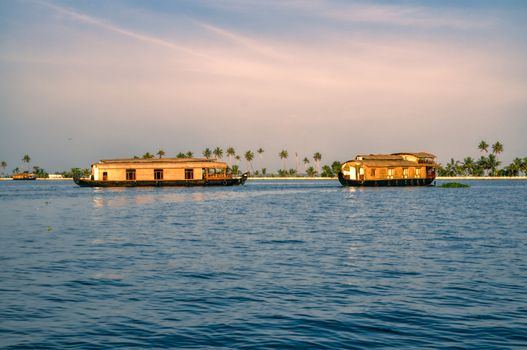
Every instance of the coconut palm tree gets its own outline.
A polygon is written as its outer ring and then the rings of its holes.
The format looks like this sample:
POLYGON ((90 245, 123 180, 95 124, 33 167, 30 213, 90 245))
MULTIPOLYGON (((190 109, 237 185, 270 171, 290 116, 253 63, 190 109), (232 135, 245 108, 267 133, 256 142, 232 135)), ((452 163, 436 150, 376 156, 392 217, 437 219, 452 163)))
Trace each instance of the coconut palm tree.
POLYGON ((238 166, 239 162, 241 159, 242 158, 238 155, 235 156, 236 165, 238 166))
POLYGON ((475 169, 474 169, 476 164, 472 158, 470 157, 465 157, 463 161, 462 167, 464 175, 474 175, 475 169))
POLYGON ((210 158, 212 154, 211 150, 207 147, 204 151, 203 149, 202 155, 207 159, 211 159, 210 158))
POLYGON ((456 176, 459 174, 460 168, 460 163, 459 161, 455 161, 452 157, 450 161, 445 167, 445 175, 448 176, 456 176))
POLYGON ((497 169, 501 163, 496 157, 494 154, 490 154, 487 158, 487 164, 488 168, 490 171, 490 176, 496 176, 497 174, 497 169))
POLYGON ((22 159, 23 162, 27 163, 28 170, 29 172, 29 164, 31 160, 30 156, 27 154, 26 153, 22 159))
POLYGON ((284 160, 283 161, 283 170, 286 171, 286 161, 288 157, 288 151, 286 150, 282 150, 279 154, 280 159, 284 160))
POLYGON ((496 156, 501 153, 502 153, 504 149, 502 144, 498 141, 496 143, 492 145, 492 153, 496 155, 496 156))
POLYGON ((248 150, 249 151, 246 151, 244 156, 247 161, 249 164, 252 171, 253 174, 254 172, 254 170, 251 162, 254 158, 254 153, 252 151, 248 150))
POLYGON ((523 162, 521 158, 515 158, 512 162, 511 164, 506 167, 506 172, 508 176, 518 176, 519 174, 522 169, 522 164, 523 162))
POLYGON ((306 156, 303 160, 304 165, 304 169, 307 173, 307 166, 310 162, 308 158, 306 156))
POLYGON ((320 173, 320 162, 322 157, 320 153, 318 152, 316 152, 313 156, 313 158, 315 161, 317 172, 318 173, 320 173))
POLYGON ((220 147, 216 147, 213 151, 214 156, 218 159, 222 159, 223 155, 223 151, 220 147))
POLYGON ((165 154, 165 151, 161 149, 159 151, 158 149, 157 155, 160 157, 158 158, 162 158, 165 154))
POLYGON ((260 163, 260 169, 261 167, 263 171, 262 165, 263 159, 263 157, 264 149, 260 147, 257 151, 258 155, 259 155, 260 163))
POLYGON ((5 168, 7 167, 7 162, 5 161, 1 161, 0 166, 2 169, 2 174, 4 175, 5 168))
POLYGON ((489 145, 487 142, 482 140, 479 144, 478 147, 478 149, 482 152, 488 153, 488 149, 489 145))
POLYGON ((229 158, 229 163, 232 164, 232 159, 236 154, 235 149, 232 147, 228 147, 226 150, 226 154, 229 158))
POLYGON ((306 170, 307 175, 310 177, 314 177, 317 173, 315 169, 311 166, 306 170))

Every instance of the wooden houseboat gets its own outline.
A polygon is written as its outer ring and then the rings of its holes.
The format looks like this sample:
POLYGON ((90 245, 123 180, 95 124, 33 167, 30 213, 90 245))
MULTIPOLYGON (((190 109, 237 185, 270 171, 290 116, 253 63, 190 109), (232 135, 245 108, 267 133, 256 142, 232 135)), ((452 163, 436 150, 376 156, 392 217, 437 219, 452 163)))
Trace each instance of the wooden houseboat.
POLYGON ((23 173, 14 174, 10 177, 14 180, 36 180, 37 176, 35 174, 27 172, 23 172, 23 173))
POLYGON ((244 184, 248 176, 247 172, 240 176, 234 176, 224 162, 202 158, 153 158, 149 159, 123 159, 103 160, 91 165, 91 176, 87 178, 74 178, 75 183, 80 186, 101 187, 124 187, 147 186, 228 186, 244 184))
POLYGON ((367 155, 357 155, 354 160, 350 160, 342 164, 341 170, 338 175, 340 183, 345 186, 426 186, 431 185, 436 176, 435 170, 437 166, 435 159, 435 155, 423 152, 416 153, 371 154, 367 155))

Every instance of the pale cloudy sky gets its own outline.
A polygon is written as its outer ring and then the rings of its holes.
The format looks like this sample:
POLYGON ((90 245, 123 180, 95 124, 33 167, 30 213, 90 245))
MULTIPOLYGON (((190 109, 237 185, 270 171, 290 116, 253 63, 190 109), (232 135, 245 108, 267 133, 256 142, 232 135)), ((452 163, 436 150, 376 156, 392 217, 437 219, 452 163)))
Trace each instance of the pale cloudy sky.
POLYGON ((7 160, 9 170, 22 165, 20 160, 27 152, 36 164, 53 171, 86 166, 99 159, 132 156, 164 149, 168 156, 191 150, 198 156, 205 147, 234 147, 239 153, 264 147, 264 165, 275 171, 281 164, 277 153, 283 148, 290 152, 289 168, 294 166, 294 153, 310 157, 317 151, 322 153, 323 163, 349 159, 358 153, 428 151, 437 154, 442 163, 453 157, 479 156, 476 147, 480 140, 500 141, 505 145, 504 162, 527 155, 527 3, 523 1, 384 1, 250 0, 108 1, 6 0, 0 2, 0 160, 7 160))

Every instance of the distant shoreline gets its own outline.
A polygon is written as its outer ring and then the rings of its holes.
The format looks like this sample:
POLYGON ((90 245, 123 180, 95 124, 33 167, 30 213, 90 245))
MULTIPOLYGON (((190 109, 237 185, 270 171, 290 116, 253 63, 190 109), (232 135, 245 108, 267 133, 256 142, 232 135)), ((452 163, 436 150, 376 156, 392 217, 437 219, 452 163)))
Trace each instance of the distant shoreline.
MULTIPOLYGON (((527 180, 527 176, 516 176, 512 177, 500 176, 483 176, 479 177, 473 176, 465 176, 449 177, 443 176, 441 177, 436 177, 435 181, 436 180, 527 180)), ((309 181, 318 180, 328 181, 333 180, 338 180, 338 177, 280 177, 250 177, 247 179, 251 181, 268 180, 275 181, 284 180, 288 181, 297 180, 311 180, 309 181)), ((37 178, 36 181, 73 181, 73 178, 37 178)), ((12 178, 0 178, 0 181, 12 181, 12 178)))

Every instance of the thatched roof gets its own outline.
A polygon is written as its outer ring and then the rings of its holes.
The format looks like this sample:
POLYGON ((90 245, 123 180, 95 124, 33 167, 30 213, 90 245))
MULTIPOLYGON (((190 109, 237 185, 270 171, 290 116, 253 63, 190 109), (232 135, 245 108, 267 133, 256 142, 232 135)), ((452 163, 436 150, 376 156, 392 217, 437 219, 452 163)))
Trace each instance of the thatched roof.
POLYGON ((394 153, 391 155, 411 155, 415 156, 419 158, 435 158, 437 157, 433 154, 425 152, 402 152, 398 153, 394 153))
POLYGON ((178 163, 201 162, 216 162, 216 159, 198 158, 150 158, 146 159, 142 158, 137 159, 129 158, 127 159, 112 159, 100 160, 99 163, 178 163))

